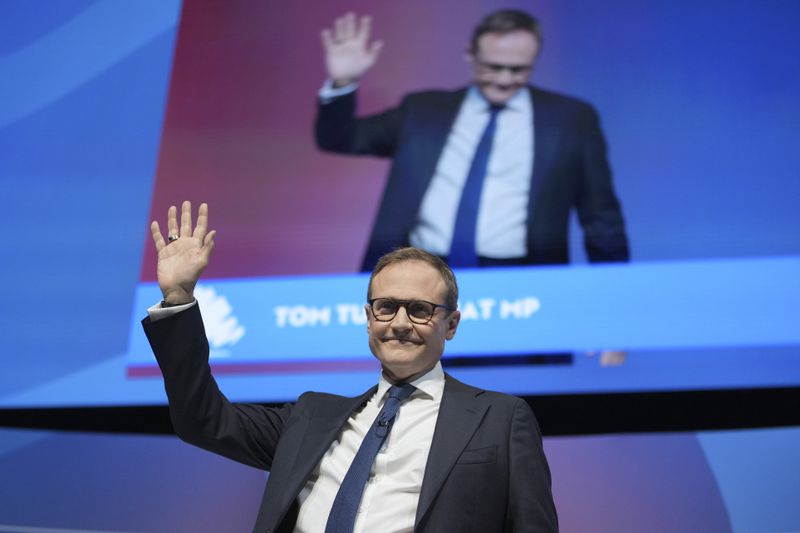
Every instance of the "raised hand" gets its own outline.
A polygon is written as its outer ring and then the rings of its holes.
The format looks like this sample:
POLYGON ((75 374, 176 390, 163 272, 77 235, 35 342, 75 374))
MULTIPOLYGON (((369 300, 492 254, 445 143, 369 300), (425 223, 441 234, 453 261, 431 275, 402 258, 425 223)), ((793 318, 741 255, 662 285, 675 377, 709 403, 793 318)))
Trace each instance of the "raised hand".
POLYGON ((371 27, 371 17, 363 16, 358 19, 354 13, 348 13, 336 19, 332 28, 323 30, 321 36, 325 54, 325 59, 328 75, 337 88, 354 82, 361 78, 376 62, 383 45, 382 41, 369 42, 371 27))
POLYGON ((623 365, 626 361, 628 356, 628 352, 623 350, 618 350, 605 349, 598 351, 593 350, 585 352, 588 357, 594 357, 599 354, 599 365, 603 367, 611 367, 623 365))
POLYGON ((162 234, 158 222, 154 221, 151 224, 152 237, 158 254, 157 273, 158 281, 165 301, 171 304, 183 304, 193 301, 193 290, 202 272, 208 264, 210 255, 214 247, 214 238, 216 231, 208 231, 208 206, 204 203, 199 206, 196 226, 192 231, 192 217, 191 202, 184 201, 181 208, 180 227, 178 224, 176 206, 169 207, 167 221, 168 233, 167 242, 162 234))

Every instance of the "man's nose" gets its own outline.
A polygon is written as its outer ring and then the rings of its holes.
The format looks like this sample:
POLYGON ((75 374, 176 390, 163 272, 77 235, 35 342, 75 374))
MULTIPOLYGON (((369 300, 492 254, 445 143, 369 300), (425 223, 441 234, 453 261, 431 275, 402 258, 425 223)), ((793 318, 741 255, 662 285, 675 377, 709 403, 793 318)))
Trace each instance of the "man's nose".
POLYGON ((411 321, 409 319, 406 308, 405 306, 400 306, 394 318, 392 319, 391 326, 393 329, 404 330, 411 329, 412 325, 411 321))
POLYGON ((501 68, 495 75, 495 83, 502 85, 507 85, 511 84, 514 80, 514 75, 510 68, 501 68))

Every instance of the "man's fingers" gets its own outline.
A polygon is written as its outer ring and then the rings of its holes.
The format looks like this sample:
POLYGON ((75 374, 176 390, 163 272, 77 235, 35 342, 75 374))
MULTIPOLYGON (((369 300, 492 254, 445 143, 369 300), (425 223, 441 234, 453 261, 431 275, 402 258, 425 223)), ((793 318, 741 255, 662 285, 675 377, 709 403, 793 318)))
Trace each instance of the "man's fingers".
POLYGON ((334 39, 337 41, 344 39, 345 33, 346 21, 347 15, 337 18, 334 22, 334 39))
MULTIPOLYGON (((168 230, 167 237, 175 235, 186 238, 194 237, 203 242, 207 235, 208 229, 208 207, 206 203, 202 203, 198 209, 197 222, 196 226, 192 229, 192 209, 190 201, 184 201, 181 206, 180 225, 178 225, 177 208, 173 205, 168 210, 167 224, 168 230)), ((154 221, 151 225, 151 231, 158 251, 166 244, 158 223, 154 221)))
POLYGON ((193 233, 193 237, 197 238, 202 242, 204 241, 208 228, 208 207, 206 203, 202 203, 199 208, 198 213, 197 222, 193 233))
POLYGON ((325 50, 329 50, 333 46, 334 42, 332 33, 330 29, 325 29, 321 31, 321 39, 325 50))
POLYGON ((363 43, 366 43, 369 37, 371 30, 371 18, 368 14, 360 18, 360 22, 355 29, 355 38, 363 43))
POLYGON ((628 355, 626 351, 618 350, 603 350, 600 355, 600 366, 608 367, 609 366, 618 366, 623 365, 626 361, 628 355))
POLYGON ((215 244, 214 238, 216 234, 216 230, 213 230, 207 234, 203 242, 202 251, 205 260, 207 264, 208 263, 210 256, 213 251, 215 244))
POLYGON ((191 203, 188 201, 184 201, 182 205, 180 221, 180 231, 179 235, 182 237, 189 237, 192 235, 191 214, 191 203))
POLYGON ((331 29, 324 29, 321 33, 322 42, 326 49, 338 45, 352 43, 359 43, 365 47, 370 35, 372 21, 371 16, 365 15, 361 17, 357 17, 355 13, 349 12, 335 20, 331 29))
POLYGON ((216 230, 212 230, 206 235, 204 240, 203 243, 203 247, 205 248, 209 248, 209 253, 213 248, 215 244, 214 239, 216 235, 216 230))
POLYGON ((356 18, 354 13, 350 12, 345 15, 344 28, 344 33, 343 38, 347 40, 351 40, 355 38, 356 32, 356 18))
POLYGON ((173 205, 168 209, 167 226, 169 236, 178 234, 177 212, 177 208, 173 205))
POLYGON ((150 227, 153 241, 157 252, 159 252, 163 249, 166 244, 157 221, 153 221, 150 227))
POLYGON ((370 45, 369 50, 369 54, 373 63, 376 61, 383 47, 383 41, 375 41, 370 45))

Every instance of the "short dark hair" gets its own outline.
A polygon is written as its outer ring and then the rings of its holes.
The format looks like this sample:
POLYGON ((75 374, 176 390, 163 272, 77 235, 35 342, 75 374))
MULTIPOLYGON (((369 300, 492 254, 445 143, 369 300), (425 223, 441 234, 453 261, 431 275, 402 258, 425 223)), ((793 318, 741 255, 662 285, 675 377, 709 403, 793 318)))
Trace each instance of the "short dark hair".
POLYGON ((388 266, 392 264, 408 261, 419 261, 429 264, 437 270, 445 283, 447 287, 447 293, 445 299, 444 305, 452 309, 456 309, 458 300, 458 288, 456 279, 452 270, 443 259, 437 256, 415 247, 399 248, 380 257, 377 262, 370 276, 367 295, 367 300, 371 299, 371 289, 372 283, 377 274, 388 266))
POLYGON ((480 21, 473 31, 470 47, 470 52, 473 54, 477 53, 478 41, 483 34, 492 33, 499 33, 503 34, 520 30, 532 33, 541 47, 542 41, 542 37, 539 22, 536 18, 529 14, 522 11, 507 9, 493 12, 480 21))

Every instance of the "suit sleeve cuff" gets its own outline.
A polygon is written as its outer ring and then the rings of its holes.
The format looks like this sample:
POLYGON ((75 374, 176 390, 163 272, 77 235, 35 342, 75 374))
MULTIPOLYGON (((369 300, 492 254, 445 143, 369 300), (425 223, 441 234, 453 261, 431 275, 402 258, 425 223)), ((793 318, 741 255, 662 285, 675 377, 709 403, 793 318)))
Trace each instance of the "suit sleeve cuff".
POLYGON ((171 316, 197 305, 197 301, 195 300, 186 304, 171 306, 166 308, 162 307, 160 301, 147 309, 148 315, 151 321, 154 322, 171 316))
POLYGON ((358 84, 354 82, 343 87, 338 88, 334 88, 332 80, 328 79, 327 78, 319 92, 319 100, 322 105, 324 105, 339 97, 352 93, 358 88, 358 84))

